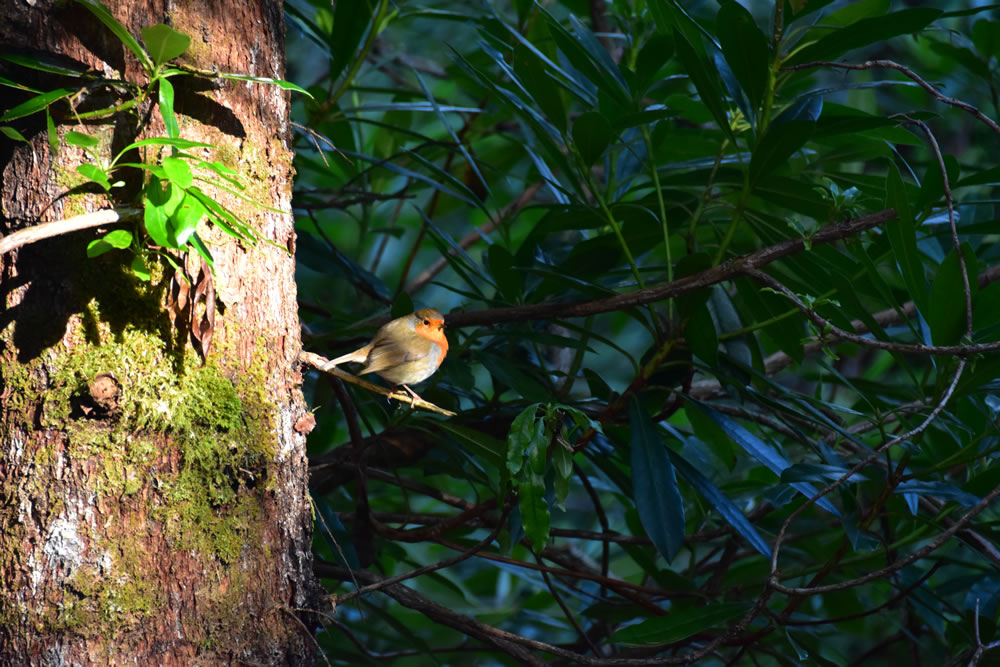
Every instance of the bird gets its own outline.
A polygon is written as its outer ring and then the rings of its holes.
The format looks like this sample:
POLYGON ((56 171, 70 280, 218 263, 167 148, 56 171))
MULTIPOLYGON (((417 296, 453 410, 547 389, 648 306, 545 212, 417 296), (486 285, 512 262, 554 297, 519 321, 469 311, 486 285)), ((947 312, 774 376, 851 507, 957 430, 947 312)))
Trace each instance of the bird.
POLYGON ((331 360, 323 366, 323 370, 349 362, 365 364, 360 374, 376 373, 391 384, 402 387, 411 395, 411 407, 417 399, 422 400, 408 385, 419 383, 431 376, 440 366, 447 354, 449 345, 444 332, 444 317, 437 309, 425 308, 386 323, 376 333, 368 344, 354 351, 331 360))

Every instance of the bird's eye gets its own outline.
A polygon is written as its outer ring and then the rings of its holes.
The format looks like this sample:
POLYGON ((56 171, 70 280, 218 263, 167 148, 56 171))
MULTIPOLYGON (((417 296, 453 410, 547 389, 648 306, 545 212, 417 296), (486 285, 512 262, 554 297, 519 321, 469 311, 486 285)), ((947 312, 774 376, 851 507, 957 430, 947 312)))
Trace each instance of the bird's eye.
POLYGON ((429 326, 430 325, 430 321, 428 319, 424 319, 423 322, 423 323, 425 326, 429 326))

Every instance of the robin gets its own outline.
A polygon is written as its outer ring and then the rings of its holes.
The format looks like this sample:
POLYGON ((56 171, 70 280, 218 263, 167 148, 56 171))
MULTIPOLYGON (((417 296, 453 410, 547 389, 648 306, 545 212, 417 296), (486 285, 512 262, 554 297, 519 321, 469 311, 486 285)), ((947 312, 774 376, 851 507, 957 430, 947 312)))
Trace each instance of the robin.
POLYGON ((352 352, 332 360, 323 366, 323 370, 348 362, 364 363, 364 367, 359 374, 376 373, 394 385, 400 386, 410 394, 414 401, 421 398, 407 385, 419 383, 431 376, 440 366, 447 354, 448 344, 444 331, 444 316, 436 309, 426 308, 391 321, 382 326, 368 344, 352 352))

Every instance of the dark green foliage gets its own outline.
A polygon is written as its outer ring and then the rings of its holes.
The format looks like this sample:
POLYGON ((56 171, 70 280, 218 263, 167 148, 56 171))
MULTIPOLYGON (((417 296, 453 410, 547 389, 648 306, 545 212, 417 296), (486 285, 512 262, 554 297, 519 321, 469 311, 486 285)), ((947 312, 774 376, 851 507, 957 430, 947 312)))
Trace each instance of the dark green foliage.
POLYGON ((874 664, 967 662, 996 633, 996 569, 995 509, 978 504, 997 492, 1000 406, 996 341, 1000 341, 996 149, 1000 135, 975 114, 936 98, 904 70, 989 117, 997 115, 996 72, 1000 30, 989 9, 909 8, 883 0, 785 3, 775 16, 756 3, 606 2, 604 21, 583 1, 447 4, 371 1, 355 14, 319 3, 293 2, 292 77, 314 82, 315 101, 298 100, 299 120, 334 143, 320 157, 311 138, 298 137, 299 285, 307 347, 332 357, 363 344, 380 318, 428 305, 448 313, 450 355, 420 395, 459 414, 446 420, 355 390, 340 399, 323 376, 308 374, 306 389, 319 423, 310 439, 318 514, 316 549, 330 592, 342 598, 357 587, 343 563, 359 568, 367 548, 376 562, 358 583, 468 555, 400 583, 424 597, 407 605, 392 587, 337 604, 336 621, 317 637, 332 663, 355 664, 375 656, 400 664, 520 664, 529 658, 566 664, 689 660, 701 664, 849 664, 863 654, 874 664), (491 643, 474 621, 549 645, 491 643), (888 209, 887 222, 848 232, 838 224, 888 209), (899 62, 847 70, 809 63, 819 59, 858 64, 874 58, 899 62), (768 248, 785 250, 758 267, 743 262, 768 248), (575 302, 578 316, 555 318, 552 309, 575 302), (943 154, 939 156, 917 121, 927 124, 943 154), (645 297, 672 284, 674 298, 645 297), (328 61, 334 81, 316 79, 328 61), (961 540, 944 532, 962 521, 961 540), (930 345, 981 345, 942 351, 930 345), (971 287, 965 295, 959 256, 971 287))

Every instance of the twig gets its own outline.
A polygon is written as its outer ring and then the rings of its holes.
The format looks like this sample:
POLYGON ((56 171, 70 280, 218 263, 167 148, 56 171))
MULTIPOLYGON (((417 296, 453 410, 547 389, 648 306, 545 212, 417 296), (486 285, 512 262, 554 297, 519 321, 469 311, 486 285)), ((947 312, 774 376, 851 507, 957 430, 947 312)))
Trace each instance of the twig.
POLYGON ((939 356, 966 356, 1000 350, 1000 341, 978 344, 934 346, 917 343, 903 343, 879 340, 848 332, 838 327, 818 314, 811 308, 802 302, 798 296, 783 284, 768 274, 752 268, 746 274, 774 289, 790 299, 822 332, 830 332, 838 339, 855 343, 866 347, 903 353, 939 356))
MULTIPOLYGON (((669 664, 686 664, 695 661, 711 652, 733 634, 742 632, 753 618, 760 614, 768 598, 768 594, 763 595, 749 612, 727 633, 723 633, 704 647, 686 654, 668 657, 664 656, 648 658, 603 658, 584 655, 551 644, 528 638, 491 626, 435 603, 428 598, 399 583, 384 587, 382 591, 404 606, 417 611, 434 621, 465 634, 490 643, 527 664, 541 666, 547 664, 525 649, 547 653, 569 660, 573 664, 601 667, 640 667, 669 664)), ((320 576, 345 580, 351 575, 351 571, 328 563, 316 562, 313 567, 320 576)), ((379 575, 366 571, 352 572, 360 580, 373 583, 383 580, 379 575)))
POLYGON ((364 594, 380 590, 388 586, 425 574, 454 565, 467 559, 490 544, 497 536, 506 523, 506 519, 511 506, 506 504, 500 519, 490 534, 485 538, 468 549, 453 557, 435 563, 411 570, 402 574, 387 578, 341 596, 335 596, 335 602, 339 604, 364 594))
MULTIPOLYGON (((534 198, 543 183, 539 182, 528 187, 521 195, 488 221, 480 228, 469 233, 458 242, 458 246, 464 250, 470 247, 500 226, 504 220, 515 214, 534 198)), ((406 286, 405 291, 411 295, 420 290, 449 264, 446 258, 440 257, 418 275, 406 286)), ((448 253, 455 256, 458 252, 453 248, 449 248, 448 253)))
MULTIPOLYGON (((893 572, 940 546, 944 540, 936 540, 929 545, 931 549, 922 549, 915 554, 886 568, 847 582, 825 586, 818 586, 810 588, 792 588, 782 586, 777 580, 777 561, 783 539, 791 522, 801 514, 805 509, 836 488, 880 456, 886 450, 925 431, 943 410, 950 399, 964 371, 967 361, 961 358, 953 378, 937 404, 921 424, 910 430, 887 441, 875 449, 866 457, 837 479, 826 486, 789 514, 779 530, 772 553, 771 564, 772 579, 769 585, 775 590, 788 594, 809 594, 844 589, 879 578, 885 574, 893 572)), ((982 502, 973 509, 980 508, 975 513, 971 511, 941 535, 949 537, 959 530, 968 521, 985 508, 982 502)), ((985 498, 991 500, 1000 494, 1000 486, 985 498)))
POLYGON ((413 397, 401 391, 391 391, 350 374, 336 367, 324 368, 330 360, 320 355, 302 350, 299 355, 299 360, 303 363, 330 374, 346 382, 351 383, 378 394, 385 396, 389 399, 409 404, 413 407, 419 408, 449 417, 456 416, 456 413, 442 408, 425 400, 413 397))
POLYGON ((878 60, 871 60, 858 64, 839 63, 830 61, 815 61, 782 68, 782 71, 792 71, 824 67, 828 67, 852 70, 865 70, 877 68, 893 69, 900 72, 918 84, 932 96, 943 103, 960 109, 969 113, 985 124, 998 134, 1000 134, 1000 125, 981 112, 977 107, 957 99, 946 96, 939 91, 932 85, 917 75, 910 69, 893 61, 882 59, 878 60))
POLYGON ((0 256, 25 245, 49 238, 85 229, 114 223, 131 221, 141 216, 141 210, 133 208, 119 208, 98 211, 56 221, 41 223, 17 231, 0 238, 0 256))
MULTIPOLYGON (((595 656, 601 656, 600 650, 591 638, 581 626, 563 599, 557 588, 554 584, 548 572, 542 568, 541 574, 545 583, 548 588, 551 595, 562 611, 567 620, 573 627, 583 642, 588 646, 595 656)), ((537 563, 543 565, 541 557, 537 553, 533 553, 537 563)))
MULTIPOLYGON (((748 270, 764 266, 784 257, 801 252, 806 248, 803 238, 793 238, 725 262, 701 272, 689 275, 664 284, 593 300, 556 303, 545 303, 453 313, 446 316, 446 325, 457 327, 489 325, 517 321, 578 317, 615 311, 677 297, 745 274, 748 270)), ((854 219, 821 228, 812 239, 813 244, 829 243, 854 236, 896 218, 896 213, 890 208, 854 219)))
POLYGON ((912 124, 920 128, 925 133, 941 173, 943 192, 945 199, 952 242, 961 275, 965 305, 966 329, 966 335, 971 338, 974 330, 973 323, 972 298, 968 274, 964 254, 961 248, 954 211, 954 205, 946 166, 936 138, 924 122, 903 116, 908 124, 912 124))

